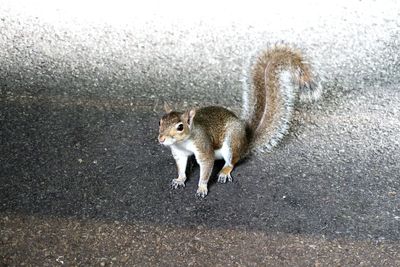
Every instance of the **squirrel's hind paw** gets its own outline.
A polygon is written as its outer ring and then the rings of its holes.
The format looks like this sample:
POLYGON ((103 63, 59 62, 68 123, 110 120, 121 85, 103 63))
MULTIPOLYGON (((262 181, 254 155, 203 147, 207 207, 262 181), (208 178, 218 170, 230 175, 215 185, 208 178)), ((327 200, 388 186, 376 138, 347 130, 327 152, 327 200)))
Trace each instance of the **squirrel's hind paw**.
POLYGON ((218 177, 218 182, 221 183, 226 183, 228 180, 228 182, 232 182, 232 178, 230 174, 228 174, 220 173, 218 177))
POLYGON ((230 182, 232 182, 231 172, 233 168, 233 166, 225 165, 219 173, 218 176, 218 182, 221 183, 226 183, 227 179, 230 182))

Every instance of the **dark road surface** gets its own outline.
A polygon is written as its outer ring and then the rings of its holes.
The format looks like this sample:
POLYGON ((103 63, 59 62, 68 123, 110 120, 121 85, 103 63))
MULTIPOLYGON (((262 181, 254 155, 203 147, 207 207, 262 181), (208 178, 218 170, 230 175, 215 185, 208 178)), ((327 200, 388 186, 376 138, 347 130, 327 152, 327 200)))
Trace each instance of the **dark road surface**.
POLYGON ((159 103, 144 99, 126 102, 109 99, 85 99, 39 95, 31 96, 2 92, 0 103, 1 140, 0 153, 0 265, 9 266, 33 265, 37 266, 80 265, 112 266, 153 265, 171 266, 182 265, 234 265, 345 266, 354 265, 377 266, 400 266, 400 89, 392 88, 371 88, 328 94, 316 106, 300 108, 290 135, 271 153, 260 156, 252 155, 233 171, 233 183, 217 184, 215 174, 222 165, 217 162, 207 198, 197 199, 195 194, 199 171, 198 166, 193 163, 189 166, 189 178, 185 189, 172 190, 168 185, 176 175, 174 161, 168 150, 157 144, 156 139, 161 108, 159 103))

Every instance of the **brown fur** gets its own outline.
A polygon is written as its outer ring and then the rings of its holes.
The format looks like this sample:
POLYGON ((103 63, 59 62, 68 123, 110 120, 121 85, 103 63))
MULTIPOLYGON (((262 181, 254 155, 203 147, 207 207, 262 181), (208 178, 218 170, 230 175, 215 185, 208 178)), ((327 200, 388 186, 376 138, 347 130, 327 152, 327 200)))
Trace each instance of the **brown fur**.
POLYGON ((226 175, 230 175, 231 171, 233 170, 233 166, 226 166, 225 168, 224 166, 220 172, 222 174, 226 175))
MULTIPOLYGON (((218 149, 221 148, 223 142, 225 137, 227 124, 231 120, 238 120, 238 117, 232 112, 222 107, 210 106, 197 110, 196 115, 194 118, 194 124, 200 126, 207 135, 214 151, 218 149)), ((201 134, 196 132, 195 132, 195 134, 201 134)))
MULTIPOLYGON (((193 139, 197 148, 203 151, 204 157, 214 156, 213 155, 214 150, 220 149, 224 141, 227 129, 231 122, 239 121, 245 127, 244 123, 232 112, 222 107, 212 106, 197 109, 192 124, 196 126, 192 129, 189 129, 188 119, 188 112, 183 113, 174 111, 164 115, 160 121, 160 130, 159 138, 166 136, 171 136, 180 141, 184 140, 189 137, 193 139), (184 130, 182 133, 178 133, 175 126, 181 122, 184 126, 184 130)), ((237 162, 244 151, 245 145, 248 142, 237 138, 232 138, 233 161, 237 162)))
POLYGON ((309 65, 305 63, 301 52, 285 46, 279 46, 274 49, 265 51, 259 58, 252 71, 252 76, 255 92, 255 110, 249 122, 250 128, 254 131, 255 139, 258 138, 262 131, 268 130, 273 131, 274 127, 269 126, 275 124, 276 115, 279 114, 279 108, 284 105, 282 97, 279 91, 279 75, 282 69, 286 69, 291 70, 293 78, 294 77, 298 76, 298 83, 302 84, 310 82, 312 76, 309 65), (296 71, 300 70, 300 75, 296 75, 296 71))
POLYGON ((182 133, 178 133, 177 129, 176 129, 175 125, 182 121, 182 113, 173 111, 169 113, 165 115, 164 115, 160 121, 160 133, 159 138, 162 137, 167 136, 171 136, 175 137, 178 141, 180 141, 184 140, 189 133, 189 128, 187 124, 184 124, 184 130, 182 133))

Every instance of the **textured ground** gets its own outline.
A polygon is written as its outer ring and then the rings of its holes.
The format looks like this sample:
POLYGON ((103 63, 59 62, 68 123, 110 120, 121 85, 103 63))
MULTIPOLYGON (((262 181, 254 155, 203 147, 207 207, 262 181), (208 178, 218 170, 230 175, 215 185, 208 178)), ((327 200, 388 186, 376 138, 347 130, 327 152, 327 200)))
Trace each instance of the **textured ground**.
POLYGON ((138 8, 99 4, 101 12, 89 4, 78 2, 80 8, 62 1, 40 5, 14 0, 1 2, 0 10, 0 265, 20 266, 95 265, 106 266, 183 265, 224 266, 228 265, 317 266, 400 266, 400 149, 399 20, 400 7, 396 1, 386 1, 385 5, 372 1, 334 1, 326 6, 317 1, 304 1, 289 10, 286 5, 297 1, 283 1, 272 8, 254 10, 242 2, 226 17, 219 17, 220 12, 233 8, 222 4, 214 9, 184 7, 185 13, 175 11, 176 3, 138 8), (188 169, 190 173, 186 188, 173 191, 169 185, 176 174, 175 165, 169 151, 156 142, 158 124, 163 99, 181 108, 190 105, 224 104, 237 111, 240 107, 242 70, 250 51, 279 40, 300 44, 316 67, 326 91, 323 99, 313 106, 299 106, 290 134, 272 153, 248 158, 233 171, 234 183, 218 184, 215 176, 222 163, 217 163, 206 199, 195 198, 199 168, 193 162, 188 169))
POLYGON ((1 245, 0 253, 5 264, 18 265, 22 263, 54 265, 63 262, 68 265, 93 263, 119 265, 125 262, 139 265, 143 263, 166 264, 190 263, 247 265, 259 263, 313 265, 350 264, 383 265, 392 266, 400 263, 400 221, 399 108, 399 88, 367 89, 326 96, 326 100, 310 109, 301 108, 292 132, 275 151, 261 158, 251 157, 236 168, 233 183, 221 185, 215 182, 215 175, 206 199, 196 199, 195 193, 199 167, 192 163, 190 177, 185 189, 173 190, 168 187, 176 172, 172 157, 167 150, 156 143, 158 111, 161 107, 148 103, 116 103, 109 100, 98 101, 44 98, 29 98, 4 94, 1 100, 2 143, 0 157, 2 172, 0 188, 1 211, 1 245))

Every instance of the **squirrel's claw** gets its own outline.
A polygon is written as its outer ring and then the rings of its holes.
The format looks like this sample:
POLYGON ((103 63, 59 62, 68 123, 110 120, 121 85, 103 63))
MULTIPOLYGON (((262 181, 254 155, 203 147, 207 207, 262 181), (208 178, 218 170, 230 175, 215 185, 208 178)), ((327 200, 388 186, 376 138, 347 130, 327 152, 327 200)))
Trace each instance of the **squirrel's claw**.
POLYGON ((177 178, 179 179, 173 179, 171 185, 172 188, 176 189, 180 187, 185 187, 185 180, 181 179, 177 178))
POLYGON ((232 178, 230 174, 226 174, 220 173, 218 177, 218 182, 221 183, 226 183, 227 179, 229 181, 227 182, 232 182, 232 178))
POLYGON ((207 185, 199 185, 198 189, 197 190, 196 195, 199 197, 205 198, 208 192, 207 185))

